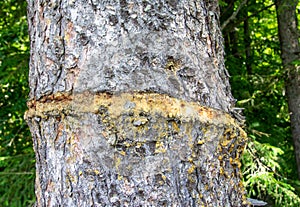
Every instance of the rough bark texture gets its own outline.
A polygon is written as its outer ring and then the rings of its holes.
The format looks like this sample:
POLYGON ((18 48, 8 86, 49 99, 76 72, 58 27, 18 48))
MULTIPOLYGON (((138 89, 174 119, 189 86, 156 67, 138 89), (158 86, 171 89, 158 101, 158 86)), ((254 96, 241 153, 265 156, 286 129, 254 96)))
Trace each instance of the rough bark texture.
POLYGON ((247 205, 241 180, 239 159, 247 137, 235 120, 228 114, 234 114, 233 99, 230 90, 227 73, 224 66, 222 38, 219 26, 217 1, 178 1, 138 0, 134 1, 62 0, 29 0, 28 14, 31 42, 31 54, 29 83, 31 90, 28 105, 29 109, 25 116, 32 132, 37 162, 36 188, 37 206, 233 206, 247 205))
POLYGON ((232 106, 233 99, 230 92, 228 77, 224 68, 222 37, 218 25, 217 2, 201 1, 124 1, 86 1, 82 0, 72 1, 39 1, 29 1, 29 14, 32 54, 30 72, 30 99, 39 99, 43 96, 59 92, 81 92, 85 91, 98 92, 150 91, 168 95, 185 100, 192 100, 204 105, 229 111, 232 106))
POLYGON ((287 75, 286 84, 286 89, 288 100, 292 133, 298 170, 298 176, 300 180, 300 71, 299 64, 297 67, 293 61, 300 61, 299 31, 297 27, 296 7, 298 3, 298 0, 277 0, 276 4, 277 8, 278 25, 280 42, 281 46, 281 54, 283 65, 287 75))

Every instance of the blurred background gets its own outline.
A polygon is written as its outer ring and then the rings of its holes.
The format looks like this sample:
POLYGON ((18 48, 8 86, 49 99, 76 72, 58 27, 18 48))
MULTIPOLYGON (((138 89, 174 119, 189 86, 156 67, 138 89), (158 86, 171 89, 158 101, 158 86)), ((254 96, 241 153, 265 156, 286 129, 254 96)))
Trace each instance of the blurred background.
MULTIPOLYGON (((245 129, 249 137, 249 142, 245 150, 242 160, 242 167, 244 182, 248 193, 248 197, 255 198, 268 202, 268 206, 300 206, 300 183, 298 177, 290 126, 289 115, 284 83, 286 74, 282 66, 280 55, 280 46, 278 34, 275 0, 220 0, 221 16, 221 22, 226 54, 226 66, 231 76, 231 83, 233 95, 237 100, 237 107, 245 108, 243 112, 246 117, 245 129)), ((26 103, 29 91, 28 84, 29 43, 28 30, 26 19, 26 0, 1 0, 0 5, 0 136, 0 207, 12 207, 31 206, 35 200, 34 192, 35 162, 30 133, 23 116, 26 109, 26 103)), ((296 10, 299 19, 300 3, 296 10)))

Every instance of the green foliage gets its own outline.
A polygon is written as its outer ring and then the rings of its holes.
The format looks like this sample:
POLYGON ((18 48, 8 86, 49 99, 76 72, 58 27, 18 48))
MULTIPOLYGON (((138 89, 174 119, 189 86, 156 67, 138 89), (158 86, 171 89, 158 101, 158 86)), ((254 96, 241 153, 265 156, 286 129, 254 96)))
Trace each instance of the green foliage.
MULTIPOLYGON (((296 192, 297 192, 296 186, 299 190, 300 185, 299 181, 295 180, 288 179, 286 175, 284 175, 284 171, 287 170, 287 166, 281 165, 285 161, 280 159, 283 159, 284 152, 281 148, 273 146, 267 143, 261 143, 253 139, 248 145, 243 156, 242 162, 244 163, 243 167, 244 175, 244 183, 248 191, 249 197, 258 197, 266 201, 270 204, 277 206, 291 206, 291 207, 300 205, 300 199, 296 192)), ((290 169, 287 173, 291 173, 290 169)))
POLYGON ((0 92, 0 170, 0 206, 25 206, 34 202, 34 154, 32 148, 32 142, 28 128, 23 118, 24 111, 26 110, 26 99, 28 92, 28 85, 27 81, 28 77, 29 43, 27 30, 26 13, 26 1, 20 0, 6 0, 0 2, 0 92))
MULTIPOLYGON (((238 107, 245 108, 244 113, 246 117, 246 128, 250 141, 245 150, 242 162, 243 166, 242 168, 245 181, 244 181, 249 197, 258 198, 265 201, 274 206, 300 206, 300 187, 297 175, 296 165, 292 140, 291 135, 287 101, 285 95, 285 87, 284 85, 285 73, 282 69, 280 55, 280 46, 278 38, 276 12, 274 2, 270 0, 266 1, 260 0, 249 0, 247 8, 242 9, 236 20, 229 25, 228 28, 234 27, 232 32, 236 34, 229 37, 225 34, 226 48, 226 64, 231 76, 231 83, 233 94, 238 101, 237 103, 238 107), (246 35, 250 36, 250 57, 246 55, 246 35), (248 22, 249 33, 247 34, 244 27, 248 22)), ((224 32, 229 32, 225 28, 224 32)))
POLYGON ((221 0, 218 1, 219 5, 219 6, 224 7, 228 5, 225 1, 221 0))
MULTIPOLYGON (((244 114, 247 118, 247 131, 250 141, 246 149, 242 160, 243 164, 242 168, 249 197, 262 199, 275 206, 300 206, 300 184, 296 174, 296 166, 290 130, 290 125, 284 86, 284 73, 281 66, 279 40, 278 40, 276 16, 274 2, 270 0, 248 0, 248 6, 241 9, 236 19, 230 22, 224 30, 224 34, 226 46, 226 64, 232 77, 231 82, 233 94, 238 99, 237 106, 245 108, 244 114), (247 38, 244 25, 248 15, 248 19, 250 42, 250 57, 245 54, 247 49, 246 42, 247 38)), ((26 19, 26 2, 22 0, 2 0, 0 6, 0 100, 0 206, 27 206, 34 203, 34 155, 29 130, 23 119, 23 115, 26 108, 26 97, 28 93, 27 76, 28 76, 29 44, 26 19)), ((225 21, 240 4, 241 0, 237 1, 231 0, 219 0, 220 5, 226 14, 220 18, 225 21)), ((299 61, 294 63, 299 65, 299 61)))
POLYGON ((34 188, 34 155, 31 151, 31 153, 18 155, 14 156, 0 157, 0 165, 2 169, 0 173, 1 178, 0 183, 0 196, 1 194, 0 200, 1 206, 31 206, 34 202, 34 194, 33 196, 34 188))

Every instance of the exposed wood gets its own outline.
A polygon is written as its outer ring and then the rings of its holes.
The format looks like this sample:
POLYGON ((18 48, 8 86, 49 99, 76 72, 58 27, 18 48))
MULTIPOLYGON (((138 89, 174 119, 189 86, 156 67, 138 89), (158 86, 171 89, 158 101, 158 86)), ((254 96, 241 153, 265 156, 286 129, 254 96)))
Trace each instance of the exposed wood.
POLYGON ((37 206, 208 206, 248 206, 241 178, 239 159, 246 142, 246 135, 237 121, 230 115, 235 114, 234 103, 224 63, 222 35, 219 26, 219 14, 217 1, 160 1, 156 0, 140 1, 87 1, 83 0, 71 1, 64 0, 56 1, 29 0, 28 15, 31 43, 30 80, 30 100, 28 104, 29 109, 25 116, 30 127, 33 138, 37 166, 36 183, 37 206))
POLYGON ((38 160, 37 179, 38 207, 46 203, 50 206, 83 206, 108 204, 114 206, 127 206, 146 205, 159 206, 165 205, 186 206, 220 206, 224 205, 237 206, 247 205, 243 195, 244 189, 241 180, 239 157, 243 151, 246 140, 246 134, 232 117, 222 111, 200 106, 196 103, 183 101, 165 95, 145 93, 112 95, 104 93, 96 95, 86 94, 76 94, 64 100, 50 98, 30 104, 31 108, 26 114, 35 142, 35 148, 38 160))

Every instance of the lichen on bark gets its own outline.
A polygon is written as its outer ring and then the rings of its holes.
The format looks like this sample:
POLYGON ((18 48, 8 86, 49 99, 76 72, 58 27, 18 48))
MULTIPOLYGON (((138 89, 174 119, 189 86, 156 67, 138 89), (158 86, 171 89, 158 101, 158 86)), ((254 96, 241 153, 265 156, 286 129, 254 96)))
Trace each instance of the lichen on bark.
POLYGON ((28 18, 31 42, 29 109, 25 115, 33 137, 37 163, 36 186, 37 206, 208 206, 243 206, 247 204, 244 198, 244 190, 241 183, 239 158, 246 140, 246 135, 237 122, 229 115, 233 110, 234 99, 231 94, 227 73, 224 64, 222 38, 218 23, 218 12, 217 1, 122 0, 117 1, 81 0, 28 0, 28 18))
POLYGON ((44 175, 48 172, 42 169, 37 176, 43 201, 39 203, 51 203, 51 206, 60 205, 76 205, 87 206, 90 201, 89 197, 92 193, 92 203, 97 206, 103 203, 109 203, 113 206, 159 206, 163 205, 188 206, 220 206, 227 204, 234 206, 241 206, 241 201, 246 202, 243 197, 243 186, 241 182, 240 165, 239 158, 246 140, 246 135, 233 118, 222 111, 200 106, 194 102, 188 102, 160 94, 132 93, 114 95, 106 94, 95 94, 91 100, 91 94, 81 94, 73 95, 63 101, 49 96, 48 101, 32 103, 31 108, 25 116, 31 124, 31 129, 35 137, 42 136, 44 141, 35 145, 37 150, 45 152, 43 156, 39 157, 38 163, 44 163, 48 161, 47 170, 61 172, 59 177, 55 174, 44 175), (47 194, 57 195, 64 194, 63 201, 57 201, 47 197, 47 194), (50 131, 44 130, 53 125, 54 129, 50 131), (105 201, 101 199, 110 199, 105 201))
POLYGON ((30 79, 29 83, 31 88, 30 99, 39 99, 46 95, 59 92, 108 92, 113 93, 133 91, 144 91, 156 92, 189 101, 195 101, 203 105, 228 111, 232 111, 234 100, 230 92, 230 87, 224 63, 221 32, 218 26, 218 12, 217 7, 205 1, 154 1, 96 1, 88 2, 84 0, 70 1, 29 1, 29 8, 28 13, 31 42, 31 48, 35 48, 39 51, 31 53, 30 79), (170 60, 174 60, 176 64, 176 71, 169 70, 170 60))

